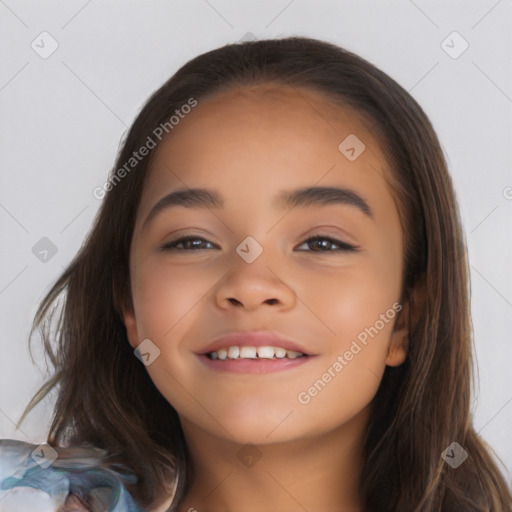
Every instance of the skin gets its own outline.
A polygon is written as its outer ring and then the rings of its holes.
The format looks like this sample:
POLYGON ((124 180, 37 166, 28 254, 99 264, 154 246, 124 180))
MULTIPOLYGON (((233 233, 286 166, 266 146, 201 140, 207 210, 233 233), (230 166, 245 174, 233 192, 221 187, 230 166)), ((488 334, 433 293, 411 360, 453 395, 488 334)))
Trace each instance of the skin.
MULTIPOLYGON (((132 302, 124 311, 124 320, 132 349, 149 337, 161 353, 146 369, 157 388, 180 415, 195 474, 180 511, 235 512, 324 510, 354 512, 362 510, 358 490, 363 432, 370 414, 370 403, 377 390, 386 366, 400 366, 406 357, 407 325, 392 320, 315 396, 305 405, 296 398, 323 375, 366 327, 372 326, 401 297, 403 241, 398 211, 385 178, 390 171, 380 147, 356 112, 334 105, 317 92, 267 84, 231 90, 202 102, 174 129, 157 150, 139 208, 130 255, 132 302), (316 355, 298 368, 262 375, 216 373, 203 365, 194 354, 218 336, 236 330, 272 330, 296 340, 316 355), (270 205, 278 191, 309 186, 349 187, 366 199, 373 212, 373 220, 352 206, 336 204, 279 210, 270 205), (226 204, 222 210, 174 207, 162 211, 147 225, 142 224, 155 202, 173 190, 191 187, 213 188, 223 195, 226 204), (160 245, 187 234, 205 239, 200 250, 160 251, 160 245), (352 132, 367 146, 357 160, 349 161, 337 147, 352 132), (263 253, 248 265, 234 249, 249 235, 263 247, 263 253), (317 233, 357 246, 359 252, 341 252, 306 240, 317 233), (255 445, 248 454, 261 457, 255 465, 246 467, 238 453, 243 444, 255 445)), ((167 509, 169 498, 163 495, 158 511, 167 509)))

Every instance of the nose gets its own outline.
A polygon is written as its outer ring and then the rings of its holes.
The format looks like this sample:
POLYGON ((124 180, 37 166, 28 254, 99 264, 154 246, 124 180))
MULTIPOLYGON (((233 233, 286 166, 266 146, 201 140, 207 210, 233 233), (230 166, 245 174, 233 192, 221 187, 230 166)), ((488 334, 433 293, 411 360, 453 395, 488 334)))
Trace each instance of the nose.
POLYGON ((235 263, 233 267, 217 286, 216 295, 216 304, 223 309, 242 308, 248 311, 254 311, 266 306, 273 306, 279 310, 287 310, 294 307, 297 299, 296 294, 290 285, 273 269, 267 265, 268 261, 262 256, 250 264, 242 260, 235 263))

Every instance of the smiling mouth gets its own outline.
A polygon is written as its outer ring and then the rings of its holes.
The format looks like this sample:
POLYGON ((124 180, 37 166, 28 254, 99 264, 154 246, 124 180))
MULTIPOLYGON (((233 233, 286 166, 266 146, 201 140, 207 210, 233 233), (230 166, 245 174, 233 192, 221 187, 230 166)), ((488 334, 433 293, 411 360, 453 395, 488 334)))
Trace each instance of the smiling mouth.
POLYGON ((205 354, 209 359, 216 360, 261 360, 284 359, 295 359, 303 357, 307 357, 307 355, 302 353, 286 349, 282 347, 270 346, 241 346, 230 346, 205 354))

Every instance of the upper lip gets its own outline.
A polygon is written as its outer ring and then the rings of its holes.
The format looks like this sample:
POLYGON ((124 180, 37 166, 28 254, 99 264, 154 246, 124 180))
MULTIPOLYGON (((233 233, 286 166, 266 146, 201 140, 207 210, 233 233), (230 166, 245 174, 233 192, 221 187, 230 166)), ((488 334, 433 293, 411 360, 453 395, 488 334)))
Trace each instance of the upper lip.
POLYGON ((238 331, 231 332, 216 338, 198 353, 201 354, 206 354, 217 351, 220 349, 232 346, 256 346, 268 346, 281 347, 287 350, 294 351, 308 355, 313 355, 298 343, 292 340, 284 338, 273 332, 269 331, 238 331))

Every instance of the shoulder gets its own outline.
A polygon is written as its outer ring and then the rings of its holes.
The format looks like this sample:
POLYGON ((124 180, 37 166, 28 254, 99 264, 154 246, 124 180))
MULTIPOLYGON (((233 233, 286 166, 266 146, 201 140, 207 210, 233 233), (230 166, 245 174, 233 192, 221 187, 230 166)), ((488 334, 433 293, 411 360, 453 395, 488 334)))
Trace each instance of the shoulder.
POLYGON ((84 512, 96 510, 108 510, 112 512, 143 512, 135 503, 132 497, 125 488, 123 481, 136 482, 134 475, 117 472, 102 465, 103 451, 90 447, 76 447, 72 448, 54 447, 44 443, 39 445, 11 439, 0 439, 0 498, 2 505, 1 511, 35 510, 36 503, 38 512, 84 512))

